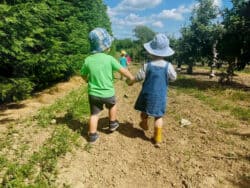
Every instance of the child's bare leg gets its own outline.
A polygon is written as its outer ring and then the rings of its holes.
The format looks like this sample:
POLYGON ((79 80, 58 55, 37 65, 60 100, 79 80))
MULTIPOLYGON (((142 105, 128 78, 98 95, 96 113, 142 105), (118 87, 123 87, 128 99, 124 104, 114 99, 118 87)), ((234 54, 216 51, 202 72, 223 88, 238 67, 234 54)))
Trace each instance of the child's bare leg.
POLYGON ((148 120, 148 115, 143 112, 141 114, 141 123, 140 121, 139 126, 144 130, 148 130, 149 129, 148 126, 147 122, 148 120))
POLYGON ((109 121, 116 121, 116 120, 117 116, 116 118, 117 112, 117 105, 115 104, 114 106, 109 109, 109 121))
POLYGON ((113 132, 114 131, 119 127, 119 124, 116 118, 117 118, 117 106, 116 104, 110 108, 109 111, 109 130, 113 132))
POLYGON ((90 116, 89 125, 89 143, 95 143, 98 139, 99 136, 97 132, 98 118, 99 120, 98 114, 96 115, 92 115, 90 116))
POLYGON ((96 133, 97 132, 98 118, 99 120, 98 114, 96 115, 92 115, 90 116, 89 125, 89 133, 96 133))
POLYGON ((157 127, 162 128, 163 124, 163 118, 161 117, 157 117, 159 118, 155 118, 155 127, 157 127))
POLYGON ((159 147, 159 145, 162 141, 162 134, 163 118, 161 117, 157 117, 159 118, 155 118, 155 126, 154 139, 156 146, 159 147))

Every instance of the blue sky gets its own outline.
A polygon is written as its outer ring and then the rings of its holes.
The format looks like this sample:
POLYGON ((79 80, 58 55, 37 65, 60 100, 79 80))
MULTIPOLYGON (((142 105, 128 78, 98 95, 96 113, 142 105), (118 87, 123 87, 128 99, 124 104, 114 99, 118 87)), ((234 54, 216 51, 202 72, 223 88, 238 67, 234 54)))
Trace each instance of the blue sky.
MULTIPOLYGON (((158 32, 163 32, 177 37, 181 35, 179 32, 180 28, 188 24, 189 19, 192 9, 198 2, 194 0, 104 0, 104 2, 108 8, 108 14, 112 23, 112 28, 114 36, 119 39, 126 38, 133 38, 133 30, 136 25, 145 25, 152 29, 153 31, 158 32)), ((231 0, 213 0, 215 5, 222 9, 231 6, 231 0)))

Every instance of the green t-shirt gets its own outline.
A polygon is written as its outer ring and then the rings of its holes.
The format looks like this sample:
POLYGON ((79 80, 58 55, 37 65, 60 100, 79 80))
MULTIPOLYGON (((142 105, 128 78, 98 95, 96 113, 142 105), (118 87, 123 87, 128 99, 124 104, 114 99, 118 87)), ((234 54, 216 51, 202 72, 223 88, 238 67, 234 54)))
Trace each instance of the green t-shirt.
POLYGON ((113 83, 113 72, 118 70, 122 68, 122 67, 117 60, 113 57, 104 53, 97 53, 87 57, 81 69, 81 73, 83 76, 87 76, 88 80, 88 93, 91 95, 105 98, 106 97, 111 97, 115 95, 115 93, 113 83))

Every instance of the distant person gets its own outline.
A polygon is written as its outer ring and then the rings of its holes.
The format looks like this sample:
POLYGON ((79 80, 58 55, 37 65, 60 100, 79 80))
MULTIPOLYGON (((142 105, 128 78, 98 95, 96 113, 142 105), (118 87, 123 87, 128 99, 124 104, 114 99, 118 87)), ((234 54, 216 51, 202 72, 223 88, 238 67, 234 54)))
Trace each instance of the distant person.
POLYGON ((130 56, 126 53, 125 58, 126 56, 127 62, 127 64, 128 66, 131 62, 132 61, 130 56))
POLYGON ((89 143, 94 143, 98 138, 97 127, 99 118, 98 113, 103 110, 103 106, 104 104, 109 111, 109 130, 113 132, 119 127, 119 124, 116 117, 117 109, 115 94, 113 83, 113 72, 118 71, 129 79, 134 79, 133 75, 125 68, 123 68, 115 58, 107 54, 108 53, 112 43, 112 38, 106 30, 102 28, 96 28, 89 33, 89 37, 93 54, 87 57, 81 69, 81 73, 83 77, 88 83, 88 89, 90 110, 89 131, 88 135, 89 137, 89 143))
POLYGON ((135 109, 141 111, 141 118, 140 127, 145 130, 148 130, 148 117, 151 116, 155 118, 154 125, 154 135, 153 140, 156 147, 159 147, 162 140, 163 115, 165 114, 167 101, 167 93, 169 82, 169 80, 176 80, 177 75, 172 64, 164 60, 164 57, 170 56, 174 54, 174 51, 170 48, 169 44, 169 40, 166 35, 160 33, 155 36, 153 40, 149 42, 144 44, 144 47, 150 55, 151 59, 148 63, 144 64, 137 74, 134 80, 128 80, 127 84, 131 85, 136 82, 144 80, 142 88, 135 104, 135 109))
MULTIPOLYGON (((125 57, 126 53, 124 50, 122 50, 120 55, 121 57, 120 56, 119 61, 122 67, 126 69, 128 69, 128 67, 127 58, 125 57)), ((120 79, 123 80, 123 76, 121 73, 120 79)))

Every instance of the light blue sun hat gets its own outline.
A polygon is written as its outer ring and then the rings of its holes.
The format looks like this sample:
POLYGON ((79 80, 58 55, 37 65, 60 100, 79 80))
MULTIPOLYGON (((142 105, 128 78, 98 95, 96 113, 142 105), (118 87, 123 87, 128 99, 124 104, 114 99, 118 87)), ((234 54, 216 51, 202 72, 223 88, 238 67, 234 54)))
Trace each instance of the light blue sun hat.
POLYGON ((173 55, 175 53, 169 45, 169 40, 165 34, 161 33, 157 34, 156 34, 152 41, 149 42, 144 44, 144 47, 147 51, 150 54, 161 57, 165 57, 173 55))
POLYGON ((107 49, 111 47, 113 39, 113 37, 103 28, 98 28, 100 27, 96 28, 89 33, 89 38, 91 43, 92 53, 95 53, 102 52, 107 49))

